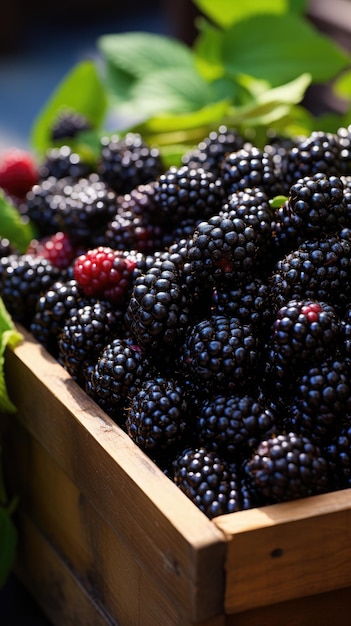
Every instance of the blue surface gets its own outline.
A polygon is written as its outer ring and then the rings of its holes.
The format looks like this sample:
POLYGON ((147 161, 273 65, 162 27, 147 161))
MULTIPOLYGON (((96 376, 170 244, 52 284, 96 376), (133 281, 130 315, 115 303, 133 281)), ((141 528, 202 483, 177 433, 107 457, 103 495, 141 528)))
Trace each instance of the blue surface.
POLYGON ((87 58, 94 58, 97 54, 96 41, 99 36, 104 34, 140 30, 161 33, 166 30, 163 16, 147 11, 133 16, 124 16, 119 19, 90 23, 77 27, 65 27, 65 29, 44 28, 42 24, 32 28, 22 43, 21 49, 15 54, 0 57, 0 151, 12 145, 25 148, 29 148, 30 129, 39 112, 58 84, 77 62, 87 58))

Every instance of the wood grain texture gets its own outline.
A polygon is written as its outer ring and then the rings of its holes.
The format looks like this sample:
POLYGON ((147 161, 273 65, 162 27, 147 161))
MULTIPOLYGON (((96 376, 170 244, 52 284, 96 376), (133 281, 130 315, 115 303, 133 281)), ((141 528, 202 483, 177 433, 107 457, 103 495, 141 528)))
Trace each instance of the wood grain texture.
POLYGON ((275 604, 279 602, 348 587, 351 585, 351 490, 346 490, 238 513, 216 519, 216 525, 231 538, 228 547, 226 570, 226 588, 225 609, 228 614, 242 612, 249 609, 275 604))
MULTIPOLYGON (((18 407, 17 419, 28 433, 70 480, 73 485, 69 508, 59 514, 71 520, 72 536, 78 534, 72 530, 82 524, 76 513, 84 500, 97 512, 103 526, 107 525, 127 548, 137 564, 158 587, 163 595, 182 608, 185 619, 196 621, 206 620, 222 612, 224 592, 224 565, 226 537, 216 526, 205 517, 105 413, 98 408, 54 359, 21 327, 26 340, 6 357, 6 379, 9 392, 18 407)), ((38 449, 32 443, 27 460, 29 466, 22 472, 29 485, 34 475, 45 475, 45 463, 38 455, 38 449)), ((55 478, 47 484, 43 496, 55 487, 55 478)), ((40 494, 34 508, 40 509, 40 494)))

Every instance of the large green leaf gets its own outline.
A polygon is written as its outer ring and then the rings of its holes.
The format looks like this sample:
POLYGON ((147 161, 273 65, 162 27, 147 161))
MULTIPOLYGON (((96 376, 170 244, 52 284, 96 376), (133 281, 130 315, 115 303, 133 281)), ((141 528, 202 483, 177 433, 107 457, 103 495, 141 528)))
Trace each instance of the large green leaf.
POLYGON ((215 23, 224 28, 226 28, 237 22, 253 15, 264 14, 283 14, 291 11, 297 13, 301 13, 306 10, 307 0, 245 0, 245 2, 241 2, 230 0, 197 0, 193 0, 195 5, 209 18, 215 23))
POLYGON ((194 57, 190 48, 181 42, 173 38, 161 35, 141 32, 128 32, 119 34, 108 34, 101 37, 97 40, 97 45, 105 65, 105 88, 113 105, 125 104, 132 105, 135 100, 135 89, 139 82, 159 71, 167 69, 172 71, 176 68, 181 68, 185 71, 192 71, 194 67, 194 57))
POLYGON ((231 76, 235 76, 239 73, 251 75, 259 79, 267 80, 273 87, 293 79, 303 73, 310 73, 313 82, 322 82, 333 78, 339 72, 350 64, 351 56, 340 48, 325 36, 319 33, 309 24, 297 16, 291 14, 287 15, 266 15, 256 16, 236 24, 223 33, 222 62, 226 72, 231 76))
POLYGON ((35 229, 31 222, 22 218, 17 208, 5 197, 4 193, 0 189, 0 236, 8 239, 14 247, 18 249, 21 253, 25 252, 30 242, 35 236, 35 229))
POLYGON ((44 153, 51 144, 50 130, 59 112, 63 109, 69 109, 81 113, 91 122, 94 127, 99 127, 105 117, 107 106, 107 101, 105 89, 98 73, 97 67, 95 63, 91 61, 82 61, 73 67, 71 71, 64 77, 38 115, 33 125, 31 132, 31 142, 33 147, 40 154, 44 153))

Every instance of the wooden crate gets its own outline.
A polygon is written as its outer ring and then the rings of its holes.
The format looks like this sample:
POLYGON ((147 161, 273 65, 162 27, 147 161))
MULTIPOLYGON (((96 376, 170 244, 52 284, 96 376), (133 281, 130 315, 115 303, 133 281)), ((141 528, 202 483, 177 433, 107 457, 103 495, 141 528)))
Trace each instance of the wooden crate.
POLYGON ((26 340, 6 355, 6 380, 9 392, 19 411, 6 424, 6 474, 12 491, 18 494, 20 503, 16 516, 20 540, 16 571, 55 626, 297 626, 350 625, 351 585, 351 489, 219 517, 210 522, 129 438, 76 384, 60 365, 21 327, 26 340))

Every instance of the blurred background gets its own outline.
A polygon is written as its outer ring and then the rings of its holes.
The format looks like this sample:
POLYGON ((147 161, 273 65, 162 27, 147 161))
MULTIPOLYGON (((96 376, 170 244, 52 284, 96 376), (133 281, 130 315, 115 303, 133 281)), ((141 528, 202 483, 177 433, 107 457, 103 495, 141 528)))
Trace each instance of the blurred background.
MULTIPOLYGON (((148 2, 141 0, 132 0, 121 2, 117 0, 65 0, 52 4, 42 0, 12 0, 3 4, 0 25, 0 151, 10 145, 28 148, 30 128, 40 110, 60 81, 76 62, 97 55, 96 44, 97 37, 104 34, 139 30, 175 36, 187 43, 192 43, 195 34, 194 21, 196 10, 191 0, 155 0, 148 2)), ((309 0, 309 14, 311 19, 320 30, 326 32, 347 49, 351 49, 351 0, 309 0)), ((328 92, 315 87, 308 95, 310 107, 317 113, 338 105, 330 100, 328 92)))
POLYGON ((177 36, 184 41, 191 42, 193 35, 194 6, 190 0, 155 0, 148 2, 141 0, 132 0, 121 2, 117 0, 65 0, 52 4, 42 0, 12 0, 3 4, 0 25, 0 150, 10 144, 28 148, 29 130, 39 111, 65 74, 78 62, 97 54, 96 41, 99 35, 137 30, 177 36))

